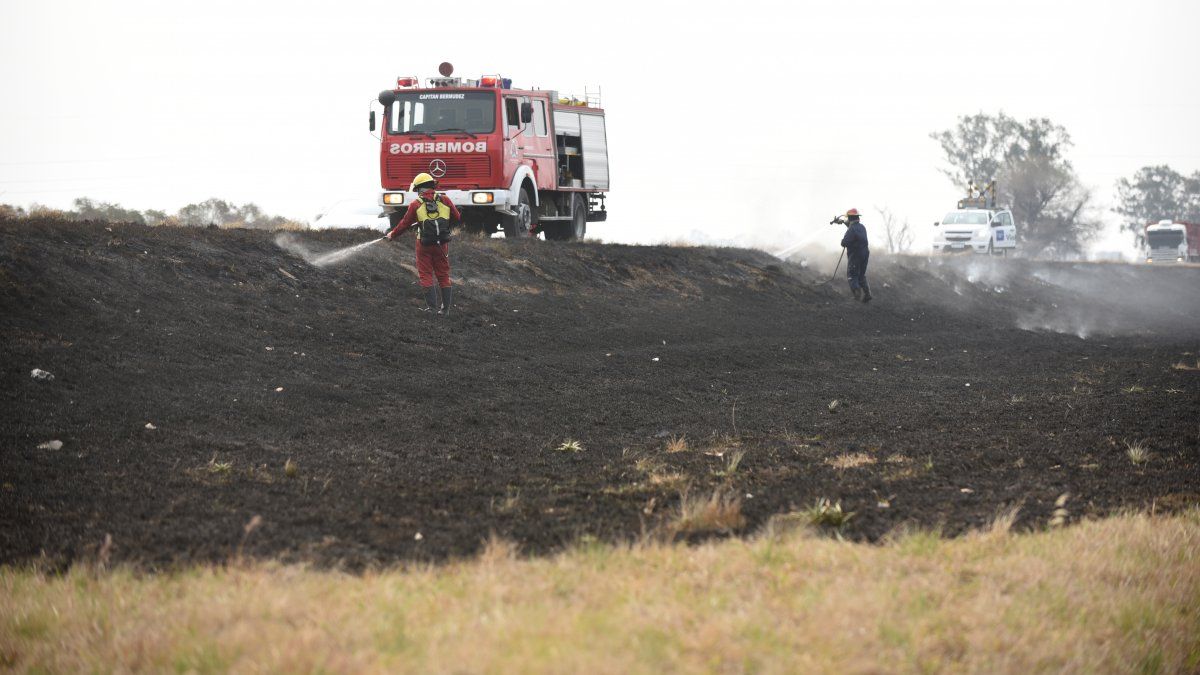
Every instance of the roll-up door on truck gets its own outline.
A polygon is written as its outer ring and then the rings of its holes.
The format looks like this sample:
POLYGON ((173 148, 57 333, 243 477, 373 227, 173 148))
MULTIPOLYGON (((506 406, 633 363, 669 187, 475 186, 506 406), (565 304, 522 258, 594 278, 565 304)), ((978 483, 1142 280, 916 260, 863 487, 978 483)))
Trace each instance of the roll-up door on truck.
POLYGON ((560 149, 565 151, 564 163, 566 167, 563 184, 572 185, 568 180, 572 178, 580 181, 575 186, 590 189, 601 189, 605 190, 609 188, 609 174, 605 119, 602 115, 581 113, 570 111, 555 111, 554 116, 556 132, 560 149), (576 158, 573 152, 578 152, 582 157, 576 158), (576 161, 583 175, 576 168, 576 161))

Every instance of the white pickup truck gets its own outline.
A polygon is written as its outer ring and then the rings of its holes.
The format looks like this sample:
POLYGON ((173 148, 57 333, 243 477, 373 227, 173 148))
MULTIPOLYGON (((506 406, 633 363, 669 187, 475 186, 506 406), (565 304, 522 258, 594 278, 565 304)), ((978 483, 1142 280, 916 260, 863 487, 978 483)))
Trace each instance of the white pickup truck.
POLYGON ((994 182, 981 191, 972 184, 970 197, 959 201, 957 209, 946 214, 940 222, 934 222, 933 253, 969 252, 994 255, 1005 255, 1016 248, 1017 242, 1016 224, 1010 209, 995 207, 995 191, 994 182))

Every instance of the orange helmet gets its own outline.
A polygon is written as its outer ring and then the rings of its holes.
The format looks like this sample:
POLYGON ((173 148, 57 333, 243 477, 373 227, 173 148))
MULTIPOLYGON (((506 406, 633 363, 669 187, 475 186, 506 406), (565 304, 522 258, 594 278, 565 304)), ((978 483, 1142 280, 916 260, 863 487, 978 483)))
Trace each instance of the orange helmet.
POLYGON ((854 217, 859 217, 860 215, 856 208, 852 208, 847 211, 845 215, 847 218, 854 217))

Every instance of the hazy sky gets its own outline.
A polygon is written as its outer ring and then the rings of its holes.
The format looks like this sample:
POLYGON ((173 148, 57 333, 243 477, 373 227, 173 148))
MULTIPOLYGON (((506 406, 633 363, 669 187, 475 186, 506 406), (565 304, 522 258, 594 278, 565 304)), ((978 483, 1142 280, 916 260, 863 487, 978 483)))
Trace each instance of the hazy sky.
MULTIPOLYGON (((366 131, 367 106, 400 75, 432 76, 443 59, 453 62, 462 77, 499 72, 515 83, 582 95, 584 86, 602 85, 611 155, 610 223, 591 225, 589 235, 619 241, 655 241, 693 237, 787 243, 810 237, 837 238, 823 223, 852 205, 866 212, 885 206, 913 223, 924 246, 934 221, 953 205, 961 191, 941 174, 942 157, 929 132, 951 127, 959 114, 1002 111, 1020 118, 1045 116, 1067 128, 1076 143, 1069 156, 1104 211, 1112 207, 1115 181, 1145 165, 1166 163, 1185 173, 1200 169, 1200 59, 1195 42, 1200 4, 1194 1, 1090 2, 907 2, 565 3, 515 6, 477 2, 180 2, 0 1, 0 202, 66 207, 78 196, 167 211, 210 197, 257 203, 269 212, 308 221, 329 204, 345 199, 373 200, 378 188, 378 142, 366 131)), ((1116 249, 1124 239, 1109 237, 1099 247, 1116 249)))

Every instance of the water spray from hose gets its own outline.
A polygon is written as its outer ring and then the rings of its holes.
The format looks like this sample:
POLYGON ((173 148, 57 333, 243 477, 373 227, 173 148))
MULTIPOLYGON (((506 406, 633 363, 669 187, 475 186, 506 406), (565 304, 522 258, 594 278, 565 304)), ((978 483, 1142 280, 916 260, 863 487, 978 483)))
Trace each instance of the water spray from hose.
POLYGON ((341 249, 321 254, 314 253, 292 236, 287 234, 282 234, 276 237, 275 243, 282 248, 302 257, 305 261, 317 267, 325 267, 342 262, 362 251, 374 244, 385 241, 387 237, 382 237, 341 249))

